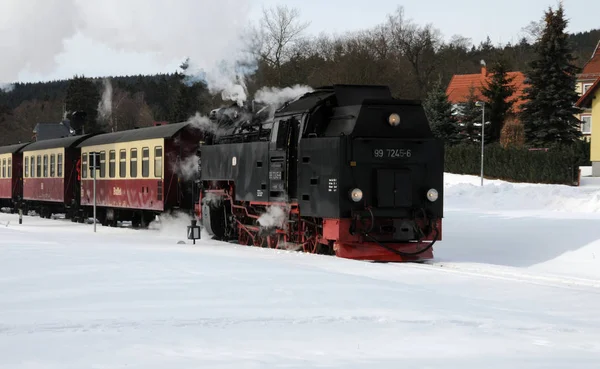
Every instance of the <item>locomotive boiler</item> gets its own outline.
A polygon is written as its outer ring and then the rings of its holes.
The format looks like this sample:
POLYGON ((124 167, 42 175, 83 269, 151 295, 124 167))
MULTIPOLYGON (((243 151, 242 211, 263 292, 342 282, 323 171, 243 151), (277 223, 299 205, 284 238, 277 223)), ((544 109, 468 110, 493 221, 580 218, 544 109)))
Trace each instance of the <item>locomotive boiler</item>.
POLYGON ((272 112, 269 106, 250 105, 242 108, 232 107, 215 110, 211 115, 214 133, 199 148, 199 176, 200 194, 198 215, 205 229, 216 239, 234 241, 241 244, 334 255, 344 258, 378 261, 420 261, 433 258, 433 245, 442 236, 444 151, 442 141, 434 137, 420 101, 394 99, 387 86, 335 85, 316 89, 282 105, 272 112))

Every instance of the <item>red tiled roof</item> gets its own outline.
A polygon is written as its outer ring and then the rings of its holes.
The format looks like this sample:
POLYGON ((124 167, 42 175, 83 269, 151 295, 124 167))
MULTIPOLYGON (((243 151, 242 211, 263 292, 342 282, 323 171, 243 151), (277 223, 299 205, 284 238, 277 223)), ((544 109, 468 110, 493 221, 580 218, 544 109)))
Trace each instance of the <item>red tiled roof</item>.
POLYGON ((596 47, 592 56, 584 66, 578 78, 578 79, 582 79, 589 78, 595 79, 600 76, 600 43, 599 41, 596 47))
MULTIPOLYGON (((474 87, 474 94, 477 99, 482 99, 481 89, 490 81, 492 75, 487 73, 485 66, 480 73, 475 74, 455 75, 453 76, 446 90, 446 93, 450 102, 454 104, 464 102, 468 99, 470 87, 474 87)), ((525 87, 525 75, 521 72, 507 72, 507 78, 513 78, 511 83, 516 89, 510 99, 518 99, 513 106, 515 113, 519 111, 521 106, 525 101, 521 99, 523 95, 523 90, 525 87)))
POLYGON ((600 78, 597 78, 593 85, 587 90, 585 94, 582 95, 576 103, 576 106, 580 108, 587 108, 591 107, 591 100, 594 95, 595 91, 600 85, 600 78))

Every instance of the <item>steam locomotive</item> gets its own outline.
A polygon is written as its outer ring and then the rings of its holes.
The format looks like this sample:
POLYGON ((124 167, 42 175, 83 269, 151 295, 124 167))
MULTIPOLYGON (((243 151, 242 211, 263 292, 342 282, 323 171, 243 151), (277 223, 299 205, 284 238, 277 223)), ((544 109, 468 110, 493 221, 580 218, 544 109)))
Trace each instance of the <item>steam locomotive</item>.
POLYGON ((442 239, 444 149, 441 141, 433 136, 422 105, 417 101, 395 99, 387 86, 335 85, 318 88, 284 104, 273 111, 267 106, 253 104, 241 107, 232 106, 214 110, 210 116, 214 129, 199 146, 199 200, 196 211, 204 227, 213 238, 248 245, 333 255, 343 258, 378 261, 422 261, 433 258, 433 244, 442 239))

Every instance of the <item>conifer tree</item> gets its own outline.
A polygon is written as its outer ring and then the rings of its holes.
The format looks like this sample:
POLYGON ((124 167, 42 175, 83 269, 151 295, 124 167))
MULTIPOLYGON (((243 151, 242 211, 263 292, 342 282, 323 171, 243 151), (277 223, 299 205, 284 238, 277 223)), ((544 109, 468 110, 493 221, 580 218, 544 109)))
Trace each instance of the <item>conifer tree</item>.
POLYGON ((460 104, 460 110, 458 116, 460 131, 460 137, 463 142, 475 142, 479 140, 481 128, 474 125, 476 124, 480 124, 482 119, 481 107, 475 106, 478 100, 473 86, 469 89, 469 94, 466 100, 460 104))
POLYGON ((72 114, 84 117, 83 122, 82 132, 87 134, 101 132, 104 127, 97 121, 98 115, 98 104, 100 100, 100 86, 96 85, 92 80, 85 77, 75 75, 69 82, 66 92, 65 101, 66 109, 68 112, 67 119, 78 121, 79 119, 72 114))
POLYGON ((516 99, 509 99, 515 91, 515 87, 512 84, 514 77, 508 77, 508 67, 506 62, 500 58, 490 69, 491 77, 489 83, 482 88, 482 95, 487 99, 486 112, 486 121, 490 121, 489 136, 486 131, 486 136, 490 142, 495 142, 499 141, 504 123, 508 115, 512 113, 512 109, 516 99))
POLYGON ((536 45, 537 59, 530 63, 531 70, 526 74, 528 85, 524 90, 526 102, 523 106, 521 117, 525 130, 527 140, 530 144, 539 146, 557 143, 566 143, 573 142, 582 136, 579 127, 580 121, 574 116, 581 111, 574 106, 579 97, 575 90, 577 74, 580 69, 573 64, 575 58, 565 30, 568 22, 564 18, 562 3, 555 12, 550 8, 545 14, 545 27, 539 40, 536 45))
POLYGON ((441 138, 447 143, 452 145, 460 142, 459 129, 457 121, 453 115, 453 110, 452 105, 449 101, 444 88, 442 87, 440 79, 434 83, 431 90, 423 103, 426 115, 429 121, 432 130, 435 137, 441 138))

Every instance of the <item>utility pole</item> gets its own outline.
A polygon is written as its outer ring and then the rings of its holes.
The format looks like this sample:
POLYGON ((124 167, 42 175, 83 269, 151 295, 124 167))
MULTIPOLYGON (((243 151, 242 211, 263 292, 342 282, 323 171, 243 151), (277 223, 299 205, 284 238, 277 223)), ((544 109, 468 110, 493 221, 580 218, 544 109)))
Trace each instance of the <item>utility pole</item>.
POLYGON ((482 119, 481 126, 482 124, 481 133, 481 161, 480 168, 481 186, 483 186, 484 164, 484 152, 485 130, 485 102, 481 101, 477 101, 479 102, 476 102, 476 106, 480 106, 482 109, 482 119))
POLYGON ((96 208, 96 173, 99 168, 99 152, 89 152, 89 164, 90 170, 93 180, 93 218, 94 232, 96 232, 96 213, 97 215, 96 208))
POLYGON ((94 155, 94 160, 93 179, 93 216, 94 232, 96 232, 96 161, 97 157, 98 156, 94 155))

